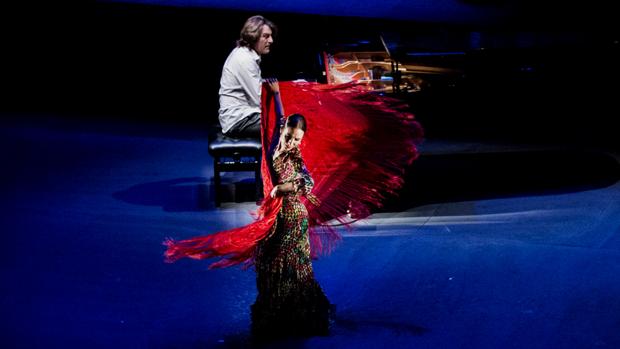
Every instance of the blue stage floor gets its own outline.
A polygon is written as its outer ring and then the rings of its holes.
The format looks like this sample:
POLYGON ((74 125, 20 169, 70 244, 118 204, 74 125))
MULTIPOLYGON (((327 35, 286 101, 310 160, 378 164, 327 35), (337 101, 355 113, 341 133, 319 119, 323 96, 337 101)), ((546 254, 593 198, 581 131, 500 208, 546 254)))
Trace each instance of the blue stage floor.
MULTIPOLYGON (((350 231, 333 254, 314 262, 316 276, 332 303, 337 304, 337 318, 330 336, 276 343, 271 348, 620 348, 620 193, 618 155, 600 150, 561 146, 505 145, 427 139, 401 196, 350 231)), ((206 132, 98 121, 85 128, 57 122, 5 124, 0 131, 3 150, 1 288, 2 329, 0 340, 2 348, 249 348, 249 309, 256 295, 254 271, 233 269, 207 271, 207 263, 190 260, 165 265, 162 258, 164 237, 184 238, 250 223, 249 211, 256 208, 254 201, 224 203, 220 209, 213 208, 212 161, 207 152, 206 132)), ((252 173, 227 177, 228 189, 253 193, 252 173)))

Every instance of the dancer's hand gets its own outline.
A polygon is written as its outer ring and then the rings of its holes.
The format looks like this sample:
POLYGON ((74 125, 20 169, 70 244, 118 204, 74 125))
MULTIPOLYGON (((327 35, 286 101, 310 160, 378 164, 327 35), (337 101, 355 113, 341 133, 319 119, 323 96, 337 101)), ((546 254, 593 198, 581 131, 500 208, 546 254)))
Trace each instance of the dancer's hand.
POLYGON ((278 185, 274 186, 270 194, 271 199, 272 198, 275 198, 277 196, 278 190, 278 186, 276 186, 278 185))
POLYGON ((278 94, 280 92, 279 89, 279 84, 277 79, 273 78, 267 78, 266 80, 271 90, 274 94, 278 94))

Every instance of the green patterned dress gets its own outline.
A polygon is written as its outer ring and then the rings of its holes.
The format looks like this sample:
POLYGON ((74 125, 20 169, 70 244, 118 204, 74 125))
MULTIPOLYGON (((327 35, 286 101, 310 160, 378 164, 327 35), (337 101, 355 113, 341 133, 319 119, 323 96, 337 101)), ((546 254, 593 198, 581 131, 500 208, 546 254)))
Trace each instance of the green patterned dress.
POLYGON ((298 190, 284 194, 282 207, 268 237, 259 243, 256 250, 255 261, 258 295, 256 301, 252 306, 252 333, 258 337, 273 337, 327 335, 331 305, 314 277, 310 254, 310 247, 308 235, 308 212, 299 197, 309 194, 314 184, 304 164, 298 147, 283 153, 273 160, 273 169, 279 184, 293 182, 298 190))

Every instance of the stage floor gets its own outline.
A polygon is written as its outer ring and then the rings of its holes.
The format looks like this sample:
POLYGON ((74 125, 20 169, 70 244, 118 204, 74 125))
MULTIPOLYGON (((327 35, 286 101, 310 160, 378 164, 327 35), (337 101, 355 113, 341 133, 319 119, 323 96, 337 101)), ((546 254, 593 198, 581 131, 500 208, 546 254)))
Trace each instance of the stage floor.
MULTIPOLYGON (((410 168, 403 192, 366 220, 356 223, 333 254, 314 261, 315 275, 332 303, 337 304, 337 317, 330 336, 275 343, 270 347, 303 348, 620 348, 620 175, 618 155, 601 149, 560 145, 493 144, 429 138, 420 148, 423 156, 410 168)), ((72 121, 6 123, 0 130, 3 160, 2 193, 2 346, 6 348, 250 348, 248 311, 256 296, 254 271, 237 268, 207 271, 207 263, 185 259, 172 264, 162 262, 165 237, 184 238, 239 226, 252 221, 249 212, 257 207, 244 193, 253 193, 252 173, 224 176, 229 194, 243 202, 226 202, 219 208, 213 207, 212 161, 207 152, 206 130, 100 121, 73 127, 72 121)))

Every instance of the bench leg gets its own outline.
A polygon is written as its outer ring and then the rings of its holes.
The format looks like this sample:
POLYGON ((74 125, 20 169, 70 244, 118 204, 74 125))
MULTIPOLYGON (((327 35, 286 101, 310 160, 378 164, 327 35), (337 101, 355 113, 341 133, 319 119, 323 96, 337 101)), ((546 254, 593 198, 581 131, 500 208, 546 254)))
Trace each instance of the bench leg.
POLYGON ((263 185, 261 173, 261 156, 257 156, 259 157, 256 157, 255 178, 256 190, 256 201, 258 205, 263 198, 263 185))
POLYGON ((221 187, 220 166, 220 158, 218 158, 220 157, 214 158, 214 186, 215 191, 214 195, 215 201, 215 205, 216 207, 220 207, 221 199, 221 187))

